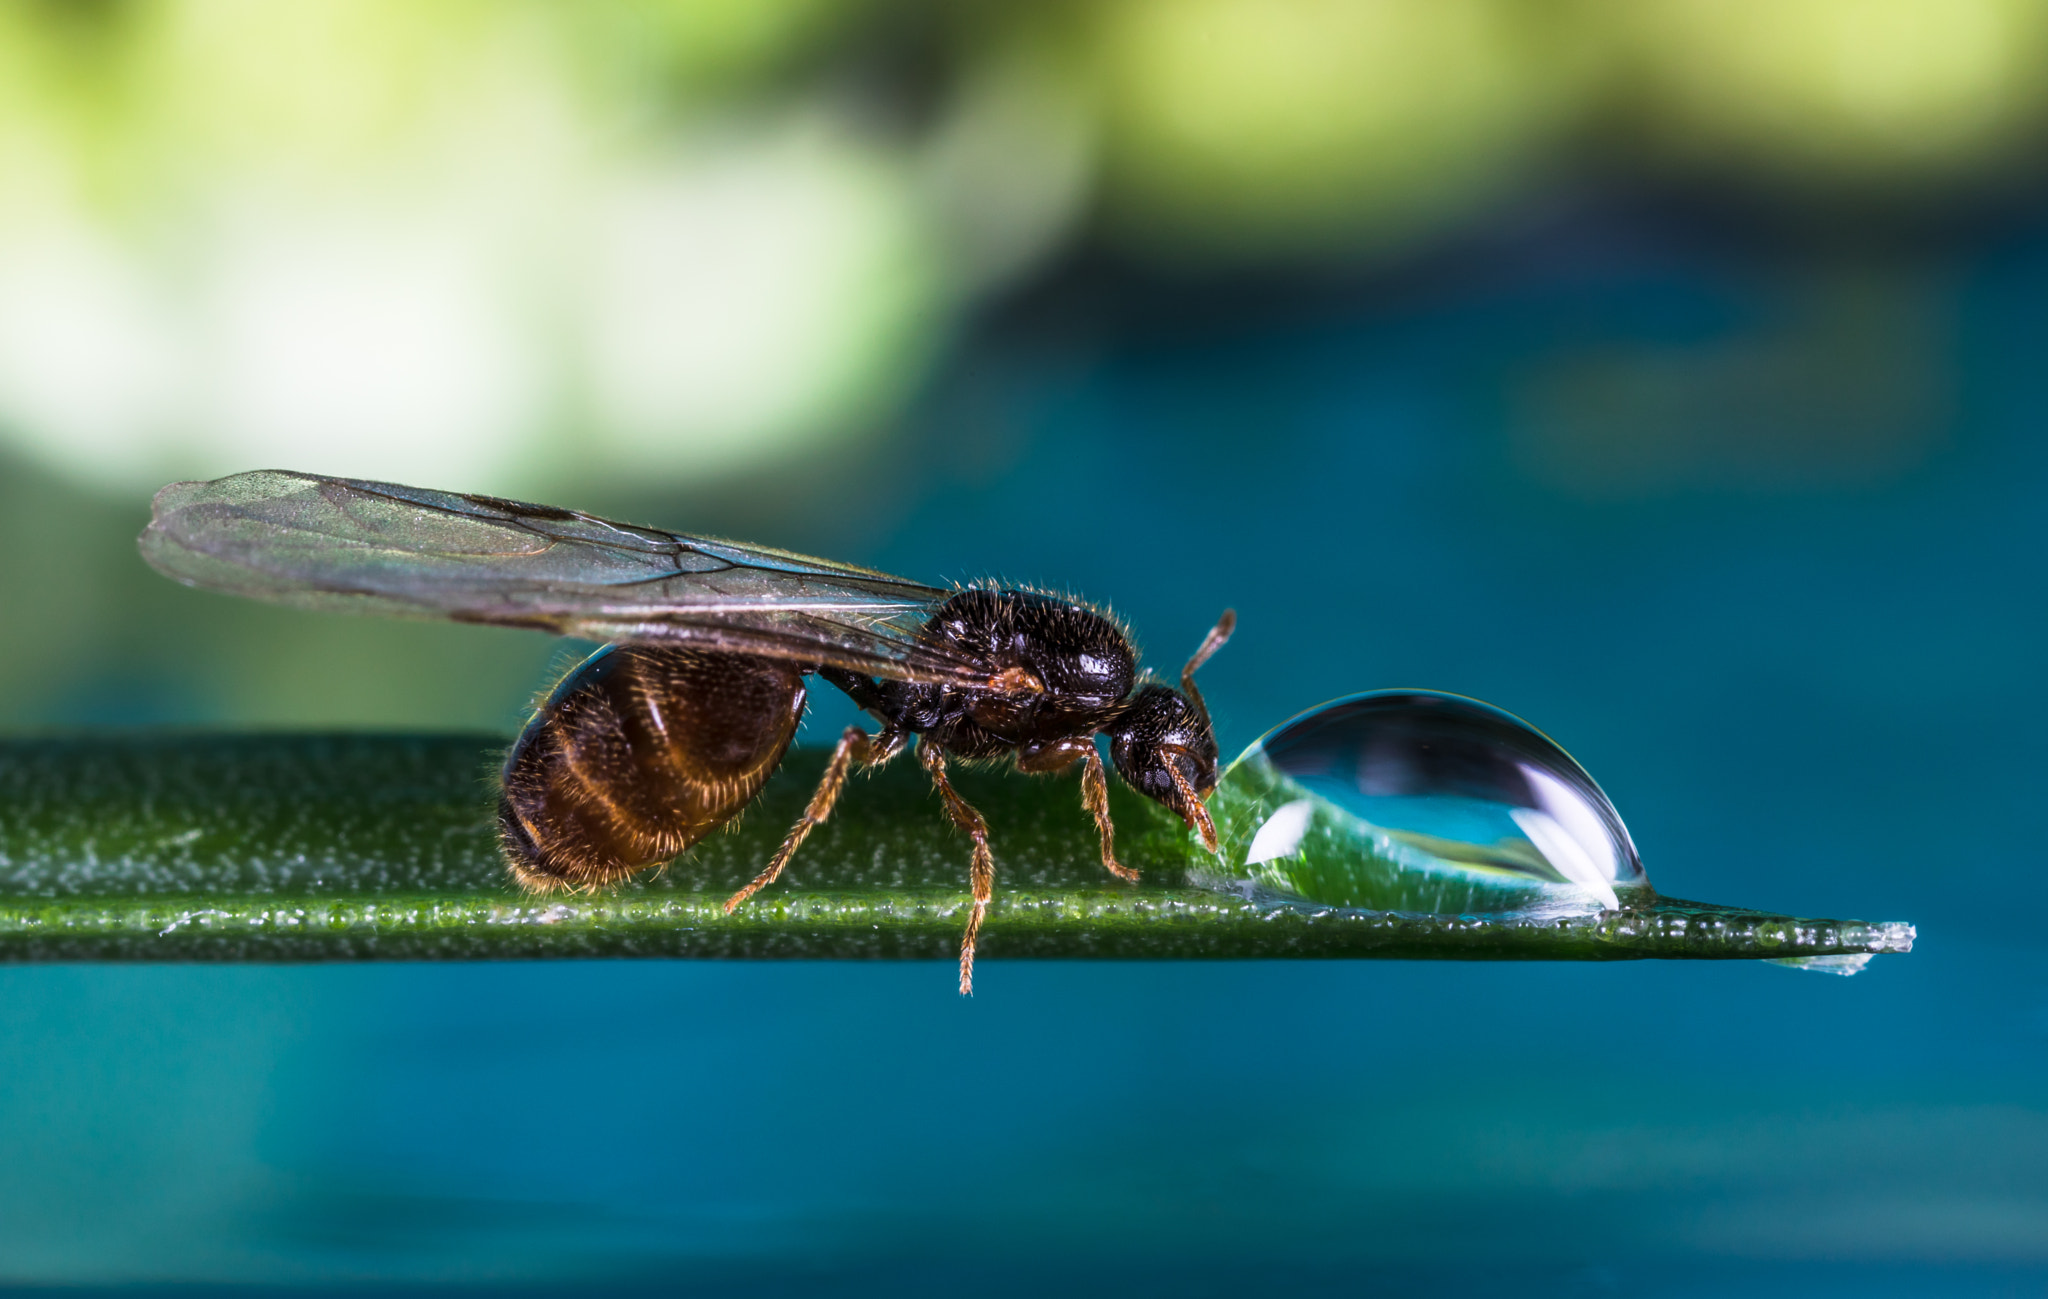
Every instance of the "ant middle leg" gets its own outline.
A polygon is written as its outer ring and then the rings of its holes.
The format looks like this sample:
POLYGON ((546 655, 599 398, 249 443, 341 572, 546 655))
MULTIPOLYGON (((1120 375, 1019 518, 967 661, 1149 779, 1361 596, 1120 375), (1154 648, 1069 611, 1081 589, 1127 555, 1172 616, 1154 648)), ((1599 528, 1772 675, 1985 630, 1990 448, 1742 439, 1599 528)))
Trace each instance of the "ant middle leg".
POLYGON ((974 841, 970 880, 972 907, 961 945, 959 991, 962 996, 972 995, 972 978, 977 939, 992 893, 994 871, 985 818, 956 792, 947 777, 944 753, 936 745, 920 741, 918 755, 943 799, 949 816, 957 826, 968 833, 974 841))
POLYGON ((811 831, 827 819, 845 783, 853 764, 879 766, 891 760, 903 748, 904 736, 889 729, 871 737, 856 726, 848 726, 838 743, 810 803, 789 832, 769 864, 756 878, 724 903, 724 911, 729 915, 756 892, 774 882, 811 831))

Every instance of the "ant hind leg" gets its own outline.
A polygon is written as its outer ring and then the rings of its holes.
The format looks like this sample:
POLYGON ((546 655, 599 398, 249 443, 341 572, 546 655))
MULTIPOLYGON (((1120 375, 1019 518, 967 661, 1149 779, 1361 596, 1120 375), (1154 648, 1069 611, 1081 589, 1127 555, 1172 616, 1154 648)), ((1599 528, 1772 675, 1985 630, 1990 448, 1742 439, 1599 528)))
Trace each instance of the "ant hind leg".
POLYGON ((724 903, 724 911, 729 915, 754 894, 775 881, 812 830, 827 820, 854 763, 878 767, 893 758, 903 747, 902 735, 886 730, 872 737, 856 726, 849 726, 840 739, 811 800, 766 868, 752 881, 724 903))

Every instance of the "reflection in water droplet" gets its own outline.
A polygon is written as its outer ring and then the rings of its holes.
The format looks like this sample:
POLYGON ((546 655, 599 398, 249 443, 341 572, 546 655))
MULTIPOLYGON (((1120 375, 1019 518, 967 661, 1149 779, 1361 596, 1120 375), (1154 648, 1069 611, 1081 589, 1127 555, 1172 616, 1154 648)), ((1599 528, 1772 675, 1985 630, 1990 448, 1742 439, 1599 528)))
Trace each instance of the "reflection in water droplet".
POLYGON ((1554 906, 1610 908, 1652 896, 1636 851, 1617 812, 1589 775, 1552 740, 1506 712, 1464 697, 1425 691, 1381 691, 1341 699, 1303 713, 1256 742, 1225 773, 1211 806, 1223 836, 1222 875, 1208 882, 1335 906, 1432 913, 1490 913, 1554 906))

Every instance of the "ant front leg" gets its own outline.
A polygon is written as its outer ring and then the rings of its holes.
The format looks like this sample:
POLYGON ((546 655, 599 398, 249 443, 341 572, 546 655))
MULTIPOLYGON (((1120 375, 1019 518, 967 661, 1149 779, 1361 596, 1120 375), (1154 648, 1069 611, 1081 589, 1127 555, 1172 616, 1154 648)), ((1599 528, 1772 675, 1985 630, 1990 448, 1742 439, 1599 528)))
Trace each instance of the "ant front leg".
POLYGON ((818 787, 802 815, 793 826, 768 866, 751 882, 724 903, 724 911, 729 915, 756 892, 774 882, 812 830, 827 819, 854 763, 877 767, 891 760, 903 747, 904 737, 899 733, 887 730, 871 737, 856 726, 848 726, 836 747, 818 787))
POLYGON ((961 946, 959 991, 962 996, 972 995, 972 976, 977 937, 992 895, 993 864, 985 819, 955 791, 947 777, 945 756, 937 745, 922 740, 918 747, 919 757, 941 795, 951 820, 973 838, 974 846, 971 867, 972 908, 961 946))
POLYGON ((1092 815, 1098 829, 1102 864, 1114 876, 1127 882, 1136 883, 1140 876, 1138 871, 1124 866, 1117 860, 1114 850, 1114 832, 1109 810, 1107 782, 1103 762, 1091 742, 1083 759, 1082 786, 1083 805, 1092 815))
POLYGON ((1128 882, 1137 882, 1140 873, 1122 865, 1115 856, 1113 824, 1110 817, 1105 769, 1092 737, 1079 737, 1022 749, 1016 757, 1016 768, 1027 773, 1063 772, 1078 762, 1082 763, 1081 786, 1083 808, 1093 816, 1098 831, 1102 864, 1112 875, 1128 882))

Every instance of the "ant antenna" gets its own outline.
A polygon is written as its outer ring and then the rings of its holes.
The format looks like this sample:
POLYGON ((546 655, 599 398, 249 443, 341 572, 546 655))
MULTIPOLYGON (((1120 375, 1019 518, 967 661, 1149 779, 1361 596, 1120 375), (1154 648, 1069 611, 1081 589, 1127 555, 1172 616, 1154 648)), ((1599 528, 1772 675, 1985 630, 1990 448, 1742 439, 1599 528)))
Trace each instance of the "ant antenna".
POLYGON ((1213 736, 1213 727, 1204 701, 1193 680, 1195 672, 1228 640, 1234 631, 1236 620, 1234 609, 1226 609, 1185 666, 1181 675, 1182 692, 1192 704, 1204 729, 1213 736))

